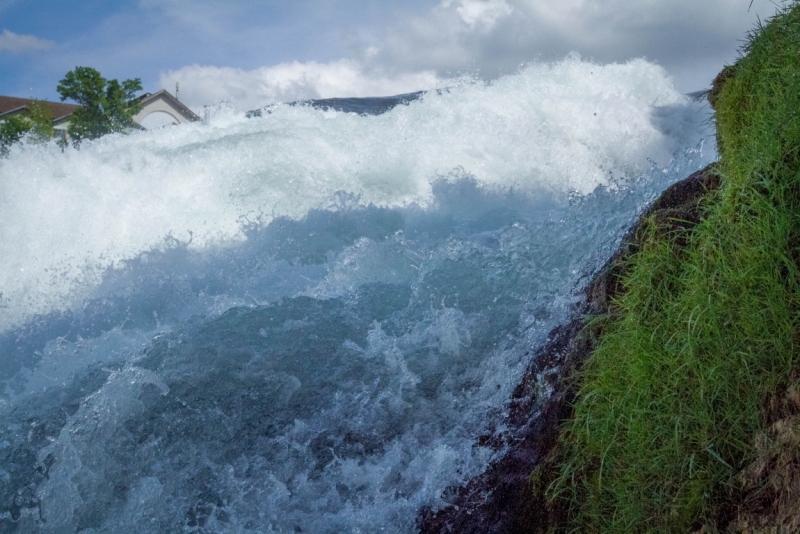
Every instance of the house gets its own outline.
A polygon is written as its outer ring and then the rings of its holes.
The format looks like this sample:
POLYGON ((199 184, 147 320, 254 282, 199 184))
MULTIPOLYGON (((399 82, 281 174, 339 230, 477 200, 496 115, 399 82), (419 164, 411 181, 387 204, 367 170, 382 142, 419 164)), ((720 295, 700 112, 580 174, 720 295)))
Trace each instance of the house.
MULTIPOLYGON (((175 97, 165 90, 154 93, 146 93, 139 98, 142 110, 132 118, 144 129, 154 129, 169 125, 200 121, 201 119, 175 97)), ((69 119, 73 112, 81 106, 66 103, 45 101, 39 101, 48 107, 53 115, 53 127, 64 135, 69 124, 69 119)), ((0 122, 9 117, 26 111, 33 99, 0 96, 0 122)))
POLYGON ((145 129, 153 129, 173 124, 181 124, 187 122, 194 122, 202 120, 197 115, 184 105, 174 96, 166 90, 163 89, 155 93, 146 93, 140 97, 140 101, 142 108, 140 112, 132 118, 145 129))
MULTIPOLYGON (((69 121, 69 116, 79 107, 78 105, 58 102, 39 101, 49 108, 53 116, 53 127, 61 132, 66 131, 69 121)), ((2 122, 7 118, 27 111, 29 104, 34 100, 22 98, 4 96, 0 96, 0 122, 2 122)))

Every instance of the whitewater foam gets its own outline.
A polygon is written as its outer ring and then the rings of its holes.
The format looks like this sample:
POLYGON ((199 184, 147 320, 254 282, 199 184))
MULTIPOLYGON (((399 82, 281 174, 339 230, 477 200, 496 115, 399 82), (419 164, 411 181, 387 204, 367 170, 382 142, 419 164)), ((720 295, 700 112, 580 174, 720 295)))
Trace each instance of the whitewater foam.
POLYGON ((637 214, 665 187, 707 163, 714 153, 700 144, 701 107, 676 93, 661 69, 643 61, 603 67, 571 58, 554 65, 537 65, 489 84, 474 82, 427 94, 376 117, 283 104, 252 120, 237 112, 219 112, 211 122, 103 139, 63 153, 53 147, 19 147, 0 166, 0 528, 10 532, 176 532, 414 532, 416 511, 449 503, 451 487, 482 471, 497 452, 481 445, 478 436, 508 432, 499 423, 531 353, 570 312, 576 287, 605 261, 637 214))
POLYGON ((242 217, 303 217, 310 209, 328 207, 337 190, 360 194, 360 204, 394 207, 416 203, 424 207, 431 199, 431 183, 459 168, 475 178, 482 187, 512 188, 525 193, 548 191, 586 193, 607 182, 609 173, 629 177, 649 167, 647 157, 666 165, 676 147, 691 145, 685 137, 696 130, 696 123, 668 131, 657 116, 658 109, 688 109, 688 99, 676 92, 662 69, 639 59, 622 65, 596 65, 573 57, 554 65, 531 65, 517 74, 489 83, 473 82, 428 95, 376 117, 281 105, 265 118, 246 120, 241 113, 218 117, 210 125, 194 124, 125 136, 112 136, 62 152, 55 146, 17 149, 0 167, 0 331, 34 314, 65 307, 86 297, 105 269, 153 248, 163 247, 168 235, 199 248, 244 240, 242 217))

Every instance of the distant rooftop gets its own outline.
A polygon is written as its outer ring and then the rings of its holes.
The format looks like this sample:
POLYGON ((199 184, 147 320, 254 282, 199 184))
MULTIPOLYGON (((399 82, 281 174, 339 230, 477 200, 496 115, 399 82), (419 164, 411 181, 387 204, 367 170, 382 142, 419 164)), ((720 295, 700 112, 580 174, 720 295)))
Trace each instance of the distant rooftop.
MULTIPOLYGON (((144 119, 153 114, 171 117, 170 121, 175 124, 200 121, 200 118, 174 96, 165 90, 161 90, 155 93, 146 93, 138 97, 142 109, 133 118, 139 125, 143 125, 144 119)), ((53 125, 58 129, 66 129, 70 117, 80 106, 75 104, 45 101, 39 101, 50 109, 53 115, 53 125)), ((5 96, 0 96, 0 121, 9 116, 26 111, 35 99, 31 99, 5 96)), ((162 126, 149 124, 145 129, 162 126)))
MULTIPOLYGON (((11 112, 27 108, 31 102, 35 101, 35 99, 30 99, 5 96, 0 96, 0 115, 11 112)), ((56 121, 64 117, 71 115, 79 106, 74 104, 70 104, 58 102, 42 101, 38 101, 49 107, 56 121)))

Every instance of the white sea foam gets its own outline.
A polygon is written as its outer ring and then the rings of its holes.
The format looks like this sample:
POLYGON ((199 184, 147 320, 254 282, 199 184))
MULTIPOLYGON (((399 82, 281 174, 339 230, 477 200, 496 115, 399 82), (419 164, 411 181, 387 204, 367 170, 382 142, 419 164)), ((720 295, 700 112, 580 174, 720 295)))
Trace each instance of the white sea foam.
POLYGON ((190 243, 196 249, 244 240, 242 217, 303 217, 310 209, 329 206, 335 191, 359 193, 361 203, 388 207, 431 202, 431 183, 460 167, 483 187, 515 190, 534 194, 538 191, 589 193, 613 172, 618 179, 651 167, 648 158, 665 165, 676 148, 684 145, 702 117, 686 119, 689 101, 675 90, 663 69, 643 60, 602 66, 571 57, 552 65, 535 65, 490 83, 466 82, 377 116, 362 116, 297 106, 278 106, 261 119, 245 119, 242 113, 216 117, 210 124, 193 124, 125 136, 111 136, 63 152, 54 146, 17 148, 0 166, 0 332, 34 314, 65 308, 84 297, 108 267, 162 245, 167 236, 190 243))

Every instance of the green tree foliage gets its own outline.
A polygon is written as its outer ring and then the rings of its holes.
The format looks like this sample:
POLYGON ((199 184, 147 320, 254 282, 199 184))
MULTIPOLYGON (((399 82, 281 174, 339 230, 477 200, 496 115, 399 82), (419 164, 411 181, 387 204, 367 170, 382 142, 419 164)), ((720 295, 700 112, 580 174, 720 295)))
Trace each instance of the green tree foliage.
POLYGON ((23 136, 31 130, 31 122, 23 115, 14 115, 0 123, 0 157, 4 157, 8 155, 10 146, 21 140, 23 136))
POLYGON ((54 116, 52 111, 46 103, 36 100, 32 100, 28 106, 28 112, 24 117, 29 121, 30 125, 29 135, 35 144, 44 143, 52 139, 55 135, 55 129, 52 123, 54 116))
POLYGON ((28 141, 33 144, 41 144, 50 141, 55 135, 55 129, 52 124, 53 113, 49 106, 44 102, 36 100, 32 100, 24 111, 9 118, 0 124, 0 157, 7 156, 10 146, 20 141, 27 136, 28 141))
POLYGON ((68 129, 68 133, 74 145, 78 146, 84 139, 95 139, 110 133, 124 132, 137 127, 132 117, 142 109, 134 92, 143 90, 140 78, 126 80, 121 83, 115 79, 108 80, 102 77, 98 71, 89 67, 77 67, 61 80, 57 88, 62 100, 71 99, 81 106, 72 115, 68 129))

